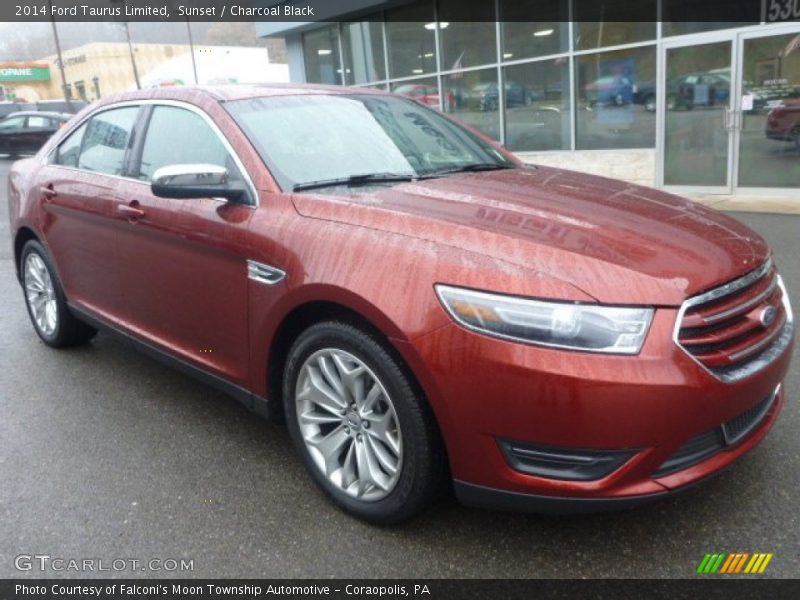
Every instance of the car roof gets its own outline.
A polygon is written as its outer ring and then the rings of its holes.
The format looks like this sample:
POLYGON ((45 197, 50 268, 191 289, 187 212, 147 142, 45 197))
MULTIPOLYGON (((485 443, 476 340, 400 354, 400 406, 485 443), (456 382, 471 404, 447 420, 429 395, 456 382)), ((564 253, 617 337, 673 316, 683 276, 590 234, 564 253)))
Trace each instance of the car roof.
POLYGON ((102 104, 117 102, 156 99, 167 99, 189 101, 196 99, 198 95, 215 99, 221 102, 268 97, 296 95, 337 95, 358 93, 363 94, 375 94, 379 95, 389 93, 381 90, 330 85, 285 83, 266 83, 264 84, 244 84, 209 86, 183 86, 150 88, 114 95, 103 99, 102 104))
POLYGON ((25 116, 43 116, 53 118, 64 119, 68 119, 72 117, 72 115, 65 113, 54 112, 48 111, 16 111, 5 116, 4 118, 20 117, 25 116))

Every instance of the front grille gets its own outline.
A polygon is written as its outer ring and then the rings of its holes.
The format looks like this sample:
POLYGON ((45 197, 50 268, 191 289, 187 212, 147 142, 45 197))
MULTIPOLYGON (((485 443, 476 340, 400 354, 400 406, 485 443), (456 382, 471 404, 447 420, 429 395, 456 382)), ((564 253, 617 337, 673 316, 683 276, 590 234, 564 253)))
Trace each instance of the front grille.
POLYGON ((763 420, 769 411, 778 395, 781 386, 778 386, 770 395, 758 404, 716 428, 698 435, 690 439, 673 454, 653 473, 653 477, 661 477, 687 468, 710 458, 728 446, 734 445, 749 435, 763 420))
POLYGON ((759 268, 736 280, 688 300, 682 306, 676 333, 676 341, 684 350, 706 369, 719 378, 729 382, 741 379, 766 366, 788 346, 792 336, 792 318, 783 285, 770 259, 759 268))

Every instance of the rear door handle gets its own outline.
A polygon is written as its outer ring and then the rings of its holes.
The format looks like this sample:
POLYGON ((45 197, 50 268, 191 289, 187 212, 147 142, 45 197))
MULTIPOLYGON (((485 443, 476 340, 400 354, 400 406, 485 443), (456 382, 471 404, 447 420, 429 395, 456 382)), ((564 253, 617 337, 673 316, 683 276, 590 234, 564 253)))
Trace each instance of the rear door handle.
POLYGON ((121 204, 117 206, 117 213, 126 217, 133 220, 141 218, 145 215, 145 211, 140 208, 137 201, 133 201, 129 204, 121 204))
POLYGON ((53 198, 58 195, 54 188, 52 184, 48 184, 48 185, 40 187, 40 191, 43 197, 48 198, 53 198))

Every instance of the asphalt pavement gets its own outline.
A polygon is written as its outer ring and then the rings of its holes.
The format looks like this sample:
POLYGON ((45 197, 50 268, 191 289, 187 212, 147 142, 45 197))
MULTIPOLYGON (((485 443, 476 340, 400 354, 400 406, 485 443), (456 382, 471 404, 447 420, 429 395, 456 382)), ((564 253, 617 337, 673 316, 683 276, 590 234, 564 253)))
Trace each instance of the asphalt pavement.
MULTIPOLYGON (((108 569, 114 559, 149 561, 192 560, 192 572, 142 570, 94 573, 103 576, 280 577, 696 577, 695 568, 707 552, 774 552, 765 577, 800 577, 800 429, 798 356, 786 383, 788 400, 780 420, 763 443, 722 475, 681 496, 630 511, 586 516, 552 517, 501 513, 464 508, 448 497, 411 523, 391 528, 370 527, 338 511, 318 492, 294 455, 283 426, 257 418, 228 397, 154 361, 102 333, 87 347, 62 351, 46 348, 33 332, 14 273, 5 199, 8 161, 0 158, 0 567, 0 577, 86 576, 74 571, 18 571, 32 554, 68 559, 102 559, 108 569)), ((737 214, 770 241, 796 306, 800 297, 800 216, 737 214)))

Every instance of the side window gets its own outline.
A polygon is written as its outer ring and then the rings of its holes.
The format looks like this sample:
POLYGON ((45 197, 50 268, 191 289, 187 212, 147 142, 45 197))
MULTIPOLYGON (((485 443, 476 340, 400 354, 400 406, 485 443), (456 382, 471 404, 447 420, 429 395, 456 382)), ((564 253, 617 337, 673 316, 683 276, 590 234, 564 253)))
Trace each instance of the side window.
POLYGON ((87 124, 85 123, 75 131, 70 134, 59 146, 55 154, 53 161, 54 164, 72 167, 77 167, 83 138, 87 128, 87 124))
POLYGON ((139 109, 138 107, 125 107, 105 111, 93 116, 88 122, 83 136, 78 163, 79 168, 111 175, 122 175, 124 170, 124 160, 125 154, 132 140, 132 133, 139 109))
POLYGON ((24 126, 25 117, 15 117, 0 121, 0 131, 4 131, 17 130, 22 129, 24 126))
POLYGON ((48 118, 40 116, 28 116, 28 128, 46 128, 51 126, 51 120, 48 118))
POLYGON ((169 106, 156 106, 151 114, 143 147, 138 177, 147 181, 151 180, 156 170, 164 166, 182 164, 211 164, 228 168, 231 180, 240 180, 241 176, 231 156, 217 134, 200 115, 186 109, 169 106))

